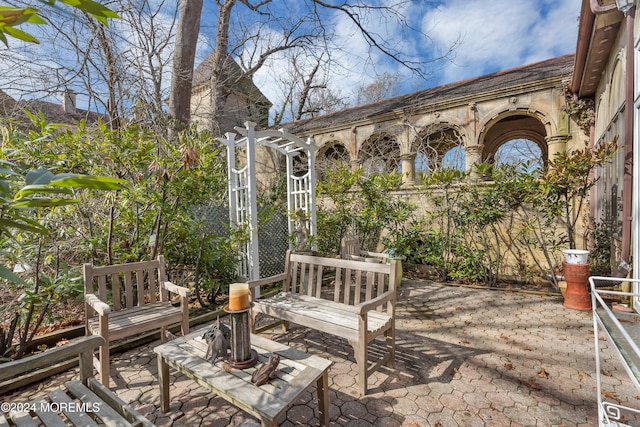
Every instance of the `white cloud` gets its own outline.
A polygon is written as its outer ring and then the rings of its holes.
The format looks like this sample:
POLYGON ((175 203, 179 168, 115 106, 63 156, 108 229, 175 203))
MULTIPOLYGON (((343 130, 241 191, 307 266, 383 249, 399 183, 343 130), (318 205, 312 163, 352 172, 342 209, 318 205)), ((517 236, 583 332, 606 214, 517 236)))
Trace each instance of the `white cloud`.
POLYGON ((457 50, 454 62, 445 67, 439 83, 451 82, 529 63, 573 52, 575 48, 577 33, 577 24, 576 19, 579 13, 580 2, 573 0, 550 1, 510 0, 498 0, 490 2, 483 0, 449 0, 424 17, 423 28, 439 45, 446 46, 460 38, 461 43, 457 50))
MULTIPOLYGON (((374 12, 364 18, 369 28, 404 55, 428 60, 444 51, 458 38, 462 42, 456 51, 454 63, 449 63, 429 81, 418 80, 407 70, 380 52, 373 49, 344 14, 335 12, 328 14, 325 24, 336 32, 335 47, 332 52, 334 63, 330 69, 332 90, 353 98, 357 87, 373 82, 377 74, 402 72, 403 92, 424 89, 430 86, 456 81, 534 62, 573 52, 575 48, 579 13, 581 2, 576 0, 441 0, 434 10, 432 1, 415 0, 402 3, 401 16, 408 24, 425 32, 424 38, 404 32, 403 26, 374 12)), ((59 40, 47 40, 42 45, 25 48, 20 44, 12 43, 11 55, 5 55, 5 62, 0 64, 0 88, 13 89, 12 94, 23 90, 26 97, 32 97, 44 90, 45 79, 37 80, 33 76, 42 76, 38 73, 20 73, 15 64, 21 63, 14 56, 31 56, 31 67, 52 68, 46 61, 73 56, 59 40), (52 43, 57 47, 51 50, 52 43)), ((283 100, 283 90, 278 81, 290 66, 284 58, 274 58, 269 65, 256 74, 255 81, 269 99, 277 105, 283 100)), ((211 29, 217 17, 209 7, 208 14, 203 15, 196 65, 211 52, 211 29)), ((167 32, 171 21, 170 12, 167 16, 157 16, 157 21, 167 32)), ((273 37, 283 37, 276 29, 269 35, 263 27, 261 44, 273 37)), ((308 7, 307 2, 294 2, 286 13, 296 15, 295 7, 308 7)), ((171 49, 167 49, 162 56, 169 72, 171 49)), ((370 4, 396 4, 397 0, 371 0, 370 4)), ((132 32, 122 28, 120 34, 133 42, 132 32)), ((167 92, 170 79, 167 74, 163 80, 163 90, 167 92)), ((300 60, 298 65, 304 67, 304 61, 300 60)))

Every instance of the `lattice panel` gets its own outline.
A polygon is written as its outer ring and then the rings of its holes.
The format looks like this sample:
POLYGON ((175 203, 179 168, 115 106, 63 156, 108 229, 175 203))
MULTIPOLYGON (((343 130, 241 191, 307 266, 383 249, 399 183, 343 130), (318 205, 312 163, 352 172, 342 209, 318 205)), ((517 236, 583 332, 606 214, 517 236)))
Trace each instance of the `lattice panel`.
POLYGON ((229 236, 228 228, 229 220, 229 208, 226 206, 196 206, 192 208, 194 217, 201 223, 202 231, 208 234, 226 237, 229 236))
POLYGON ((288 235, 288 217, 286 212, 277 212, 265 223, 259 227, 258 233, 260 244, 259 248, 260 270, 260 276, 264 278, 284 272, 284 265, 286 252, 289 248, 288 235))

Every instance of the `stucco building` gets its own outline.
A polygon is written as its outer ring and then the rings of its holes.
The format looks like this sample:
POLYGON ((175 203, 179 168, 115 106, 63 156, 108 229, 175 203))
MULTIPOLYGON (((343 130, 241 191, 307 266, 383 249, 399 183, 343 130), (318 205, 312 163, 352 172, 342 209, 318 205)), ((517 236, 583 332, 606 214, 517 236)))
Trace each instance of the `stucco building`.
POLYGON ((590 143, 594 147, 617 138, 620 148, 614 160, 604 169, 599 171, 599 180, 591 195, 591 215, 598 221, 606 226, 614 244, 612 264, 616 265, 623 261, 629 263, 633 261, 634 276, 638 278, 638 252, 640 233, 640 207, 637 196, 639 190, 638 169, 638 120, 640 116, 640 99, 638 69, 640 62, 640 22, 636 13, 637 0, 583 0, 580 17, 575 62, 570 87, 577 100, 593 105, 595 116, 589 133, 590 143))
MULTIPOLYGON (((268 127, 268 114, 272 104, 253 82, 250 78, 246 76, 241 67, 229 56, 225 64, 223 80, 228 96, 226 101, 224 117, 218 126, 223 132, 232 131, 234 127, 241 126, 248 120, 256 123, 263 128, 268 127)), ((213 54, 210 54, 194 71, 192 86, 191 103, 191 116, 193 121, 197 123, 199 128, 211 130, 211 94, 210 83, 212 68, 213 54)))
POLYGON ((475 173, 473 165, 483 161, 493 161, 500 147, 510 141, 528 142, 537 147, 542 165, 573 144, 583 143, 589 138, 579 126, 569 118, 565 111, 566 83, 572 75, 574 55, 561 57, 437 87, 288 124, 283 127, 299 137, 312 137, 320 148, 317 159, 320 164, 333 158, 347 160, 355 168, 363 166, 372 172, 398 169, 402 173, 406 189, 416 182, 416 171, 427 172, 440 166, 442 162, 451 158, 468 171, 475 173))

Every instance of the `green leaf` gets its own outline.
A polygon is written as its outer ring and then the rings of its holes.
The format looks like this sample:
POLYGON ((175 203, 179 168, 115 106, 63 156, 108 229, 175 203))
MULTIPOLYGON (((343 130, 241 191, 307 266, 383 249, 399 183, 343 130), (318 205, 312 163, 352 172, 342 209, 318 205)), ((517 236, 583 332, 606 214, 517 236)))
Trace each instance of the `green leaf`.
POLYGON ((8 198, 12 198, 11 195, 9 184, 4 180, 0 180, 0 193, 6 197, 8 198))
POLYGON ((23 31, 13 27, 5 25, 0 26, 0 31, 13 37, 20 40, 27 42, 39 44, 38 39, 31 35, 23 31))
POLYGON ((17 284, 25 285, 28 283, 27 282, 17 275, 11 270, 2 265, 0 265, 0 278, 2 278, 6 280, 17 284))
POLYGON ((52 179, 49 185, 59 187, 78 187, 97 190, 119 190, 126 189, 128 182, 122 179, 104 176, 94 176, 74 174, 59 174, 52 179))
POLYGON ((108 18, 116 19, 120 19, 119 15, 112 10, 101 4, 95 1, 91 0, 60 0, 61 2, 90 14, 91 15, 100 22, 106 26, 108 25, 108 18))
POLYGON ((0 167, 0 174, 7 175, 17 175, 13 170, 8 168, 0 167))
POLYGON ((33 170, 28 172, 25 178, 26 185, 44 185, 48 184, 54 176, 51 172, 45 169, 39 169, 33 170))
POLYGON ((14 200, 19 200, 29 195, 36 194, 66 194, 71 195, 74 193, 70 190, 65 188, 59 188, 54 186, 48 185, 27 185, 19 190, 14 196, 14 200))
POLYGON ((14 203, 12 206, 20 208, 30 208, 51 207, 64 206, 79 203, 79 200, 74 199, 53 198, 55 199, 28 199, 18 202, 14 203))
POLYGON ((0 23, 9 26, 16 26, 24 23, 41 24, 47 23, 44 19, 37 15, 38 10, 30 7, 24 8, 20 8, 5 6, 0 6, 0 23))
POLYGON ((26 222, 20 222, 12 220, 5 218, 0 218, 0 230, 4 230, 9 228, 13 228, 21 230, 26 231, 32 232, 40 234, 45 234, 49 231, 45 227, 41 226, 33 221, 22 218, 20 218, 26 222))

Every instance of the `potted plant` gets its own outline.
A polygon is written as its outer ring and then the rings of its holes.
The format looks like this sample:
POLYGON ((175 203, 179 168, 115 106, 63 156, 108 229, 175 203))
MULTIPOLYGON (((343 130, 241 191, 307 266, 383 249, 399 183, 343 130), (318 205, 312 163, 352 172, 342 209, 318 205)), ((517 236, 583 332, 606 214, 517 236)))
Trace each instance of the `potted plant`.
POLYGON ((541 187, 550 208, 557 216, 562 217, 566 227, 566 237, 570 248, 563 250, 565 259, 562 263, 564 276, 567 286, 564 295, 564 305, 569 308, 580 310, 591 310, 591 302, 588 291, 588 278, 590 274, 590 266, 588 260, 589 251, 576 248, 576 226, 583 209, 587 203, 590 191, 597 181, 593 171, 613 156, 617 149, 617 136, 612 142, 600 144, 598 148, 593 149, 585 145, 584 149, 576 149, 557 154, 555 159, 551 161, 543 177, 541 187))

